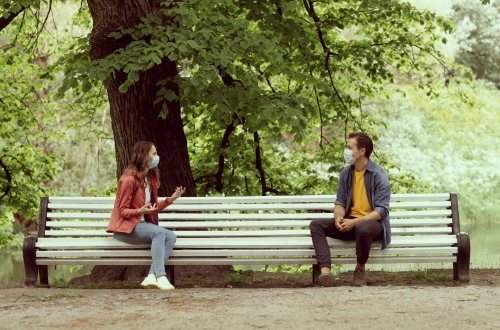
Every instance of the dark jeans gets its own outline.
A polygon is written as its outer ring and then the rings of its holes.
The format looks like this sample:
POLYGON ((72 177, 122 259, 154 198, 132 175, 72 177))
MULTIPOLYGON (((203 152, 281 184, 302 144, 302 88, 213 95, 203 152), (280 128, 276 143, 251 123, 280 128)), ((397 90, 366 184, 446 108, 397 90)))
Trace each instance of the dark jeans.
POLYGON ((383 226, 381 222, 370 220, 359 223, 354 229, 348 232, 342 232, 338 229, 336 227, 333 219, 316 219, 310 222, 310 230, 315 252, 319 267, 331 267, 331 258, 330 249, 326 237, 329 237, 344 240, 356 240, 356 248, 357 262, 360 264, 364 264, 367 262, 372 243, 374 241, 382 240, 383 236, 383 226))

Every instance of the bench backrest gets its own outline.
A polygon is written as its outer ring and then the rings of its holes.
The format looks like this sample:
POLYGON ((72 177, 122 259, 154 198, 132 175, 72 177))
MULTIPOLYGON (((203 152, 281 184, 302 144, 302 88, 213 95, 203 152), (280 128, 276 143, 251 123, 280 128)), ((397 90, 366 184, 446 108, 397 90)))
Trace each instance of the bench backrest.
MULTIPOLYGON (((309 236, 308 224, 312 219, 323 218, 332 218, 335 195, 316 195, 312 196, 254 196, 232 197, 181 197, 172 205, 159 215, 160 225, 176 231, 177 237, 252 237, 309 236)), ((114 197, 45 197, 41 201, 38 237, 106 237, 112 235, 105 232, 114 202, 114 197)), ((391 196, 390 213, 393 236, 404 235, 449 235, 458 233, 460 229, 456 194, 441 193, 443 194, 395 194, 391 196)))

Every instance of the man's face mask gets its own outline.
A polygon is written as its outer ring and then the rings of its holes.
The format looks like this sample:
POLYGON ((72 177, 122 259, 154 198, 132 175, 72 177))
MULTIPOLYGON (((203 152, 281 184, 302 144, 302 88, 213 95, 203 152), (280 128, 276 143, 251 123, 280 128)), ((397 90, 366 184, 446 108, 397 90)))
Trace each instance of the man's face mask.
POLYGON ((347 148, 345 148, 343 154, 345 162, 350 165, 353 165, 355 161, 360 155, 353 157, 353 151, 347 148))

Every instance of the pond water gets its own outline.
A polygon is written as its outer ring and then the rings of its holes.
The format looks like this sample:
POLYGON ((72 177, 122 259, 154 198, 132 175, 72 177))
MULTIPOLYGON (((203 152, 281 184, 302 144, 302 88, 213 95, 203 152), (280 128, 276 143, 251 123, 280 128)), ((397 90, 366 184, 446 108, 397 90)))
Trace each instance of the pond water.
MULTIPOLYGON (((471 268, 500 268, 500 244, 498 239, 500 236, 500 221, 483 224, 471 224, 463 227, 461 230, 469 233, 471 237, 471 268)), ((22 251, 8 251, 0 250, 0 281, 21 281, 25 279, 22 251)), ((49 277, 52 282, 56 279, 63 279, 67 281, 73 277, 88 274, 90 270, 90 266, 51 266, 49 269, 49 277)), ((428 265, 389 265, 369 267, 373 269, 379 269, 399 271, 413 269, 422 269, 428 267, 432 267, 436 268, 443 267, 449 268, 452 264, 438 265, 434 264, 428 265)), ((350 266, 343 266, 343 269, 350 270, 350 266)))

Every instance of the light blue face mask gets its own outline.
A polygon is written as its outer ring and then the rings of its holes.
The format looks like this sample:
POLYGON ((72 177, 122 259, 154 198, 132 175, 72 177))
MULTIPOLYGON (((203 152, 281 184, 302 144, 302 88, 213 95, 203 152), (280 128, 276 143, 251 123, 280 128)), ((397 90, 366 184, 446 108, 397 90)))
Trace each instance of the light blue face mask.
POLYGON ((160 157, 157 155, 153 155, 153 159, 149 162, 148 161, 148 165, 149 169, 153 169, 153 168, 157 167, 160 161, 160 157))
POLYGON ((353 157, 351 149, 345 148, 343 154, 345 162, 350 165, 353 165, 357 157, 355 158, 353 157))

